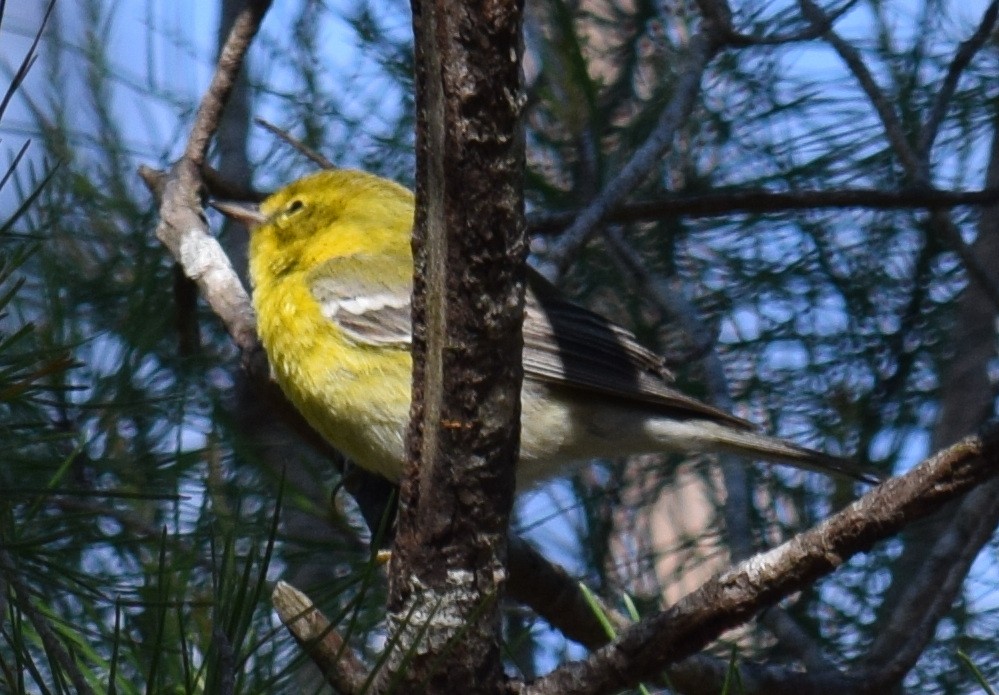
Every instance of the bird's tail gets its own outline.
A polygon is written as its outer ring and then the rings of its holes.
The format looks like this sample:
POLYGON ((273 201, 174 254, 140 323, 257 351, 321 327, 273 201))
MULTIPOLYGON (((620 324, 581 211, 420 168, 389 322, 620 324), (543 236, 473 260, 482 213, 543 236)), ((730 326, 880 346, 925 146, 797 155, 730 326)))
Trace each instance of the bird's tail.
POLYGON ((683 423, 688 433, 696 432, 699 446, 702 450, 718 453, 730 453, 745 457, 763 459, 771 462, 787 464, 799 468, 840 477, 847 477, 869 484, 878 484, 883 480, 880 476, 852 460, 819 452, 787 442, 781 439, 748 430, 740 430, 727 425, 705 420, 687 421, 683 423))

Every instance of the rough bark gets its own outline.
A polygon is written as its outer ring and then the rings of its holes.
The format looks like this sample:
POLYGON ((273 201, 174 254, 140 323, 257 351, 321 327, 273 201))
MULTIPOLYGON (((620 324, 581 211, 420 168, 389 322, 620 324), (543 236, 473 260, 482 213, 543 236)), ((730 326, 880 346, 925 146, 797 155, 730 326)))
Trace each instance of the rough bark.
POLYGON ((526 248, 523 217, 523 145, 518 123, 521 107, 521 3, 514 1, 459 5, 432 0, 413 2, 417 72, 417 210, 414 237, 414 382, 406 474, 401 490, 398 526, 390 573, 389 626, 398 643, 383 672, 381 685, 426 693, 482 693, 502 691, 499 602, 505 582, 506 535, 512 503, 519 434, 523 303, 526 248))

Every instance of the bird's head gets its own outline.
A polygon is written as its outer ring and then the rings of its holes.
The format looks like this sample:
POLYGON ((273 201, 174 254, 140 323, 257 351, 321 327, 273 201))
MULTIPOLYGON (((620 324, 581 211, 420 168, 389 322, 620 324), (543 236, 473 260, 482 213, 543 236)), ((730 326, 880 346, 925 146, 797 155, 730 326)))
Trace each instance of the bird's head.
POLYGON ((321 236, 323 247, 339 255, 400 251, 409 246, 415 200, 409 190, 389 180, 357 170, 327 170, 304 177, 279 190, 257 205, 218 201, 212 204, 224 214, 245 224, 252 232, 251 255, 254 247, 293 254, 308 242, 311 248, 321 236))

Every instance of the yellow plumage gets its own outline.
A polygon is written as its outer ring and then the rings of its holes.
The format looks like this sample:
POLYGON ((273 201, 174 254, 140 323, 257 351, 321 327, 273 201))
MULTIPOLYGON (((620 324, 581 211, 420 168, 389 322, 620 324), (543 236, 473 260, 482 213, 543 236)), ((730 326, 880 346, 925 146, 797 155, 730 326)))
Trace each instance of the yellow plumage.
POLYGON ((387 268, 401 285, 410 283, 412 261, 408 245, 400 248, 398 237, 408 236, 412 223, 413 198, 409 191, 388 181, 355 176, 348 196, 341 196, 343 172, 330 172, 292 184, 265 201, 259 210, 268 222, 255 230, 250 241, 250 274, 254 286, 253 301, 258 320, 258 331, 279 386, 312 426, 352 460, 392 480, 399 477, 403 443, 398 423, 408 417, 412 366, 408 349, 388 346, 370 347, 348 338, 336 323, 325 318, 310 288, 316 268, 332 258, 381 253, 399 260, 387 268), (287 212, 290 202, 301 199, 308 201, 320 194, 323 200, 321 219, 312 204, 287 212), (350 208, 351 218, 337 221, 338 212, 350 208), (357 195, 376 200, 377 204, 366 202, 358 206, 357 195))
MULTIPOLYGON (((258 329, 278 384, 304 417, 327 440, 360 465, 395 481, 401 476, 404 434, 409 415, 411 376, 410 335, 410 297, 413 273, 410 239, 414 208, 413 194, 397 184, 363 172, 337 170, 311 175, 277 192, 253 212, 223 203, 217 207, 251 224, 250 267, 258 329)), ((632 334, 595 314, 561 299, 541 277, 529 270, 524 327, 524 385, 519 482, 522 486, 557 473, 566 463, 590 458, 662 451, 726 451, 869 480, 872 478, 848 462, 754 432, 750 424, 676 391, 660 358, 640 345, 632 334)))

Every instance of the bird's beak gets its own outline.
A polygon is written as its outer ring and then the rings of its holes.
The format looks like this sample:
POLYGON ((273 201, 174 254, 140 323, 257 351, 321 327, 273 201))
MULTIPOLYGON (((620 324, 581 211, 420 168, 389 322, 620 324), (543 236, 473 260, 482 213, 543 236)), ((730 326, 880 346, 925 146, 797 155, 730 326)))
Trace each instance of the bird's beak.
POLYGON ((260 210, 258 205, 254 203, 248 203, 229 201, 220 201, 216 200, 208 202, 210 205, 230 219, 240 222, 245 225, 248 229, 252 229, 264 223, 267 220, 260 210))

